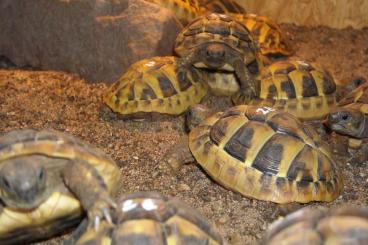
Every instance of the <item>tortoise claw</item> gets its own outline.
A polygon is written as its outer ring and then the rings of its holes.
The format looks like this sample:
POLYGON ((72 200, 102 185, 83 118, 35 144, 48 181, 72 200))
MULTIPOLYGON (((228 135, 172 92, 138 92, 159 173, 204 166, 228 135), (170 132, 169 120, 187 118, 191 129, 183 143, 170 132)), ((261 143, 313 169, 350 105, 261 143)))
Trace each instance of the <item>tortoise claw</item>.
POLYGON ((107 196, 101 197, 96 201, 94 203, 88 212, 89 222, 90 220, 90 225, 88 226, 92 226, 97 230, 98 230, 101 222, 102 220, 106 220, 109 224, 113 224, 112 218, 111 211, 117 209, 117 205, 110 197, 106 195, 107 196))

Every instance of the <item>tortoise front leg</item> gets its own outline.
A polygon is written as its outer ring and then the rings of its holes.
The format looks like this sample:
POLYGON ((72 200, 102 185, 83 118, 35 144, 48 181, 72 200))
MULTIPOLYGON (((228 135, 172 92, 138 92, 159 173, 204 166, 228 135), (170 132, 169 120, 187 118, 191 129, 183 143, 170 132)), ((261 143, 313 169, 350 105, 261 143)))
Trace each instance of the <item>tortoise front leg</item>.
POLYGON ((187 79, 188 70, 193 64, 197 58, 196 52, 194 51, 188 55, 184 57, 179 58, 177 62, 177 75, 179 82, 183 82, 187 80, 188 78, 187 79))
POLYGON ((185 164, 187 164, 195 161, 194 157, 190 151, 189 146, 188 136, 186 135, 180 139, 180 141, 168 150, 164 157, 171 168, 174 172, 175 173, 185 164))
POLYGON ((232 61, 235 73, 239 81, 240 85, 240 93, 241 93, 250 100, 254 98, 259 97, 259 81, 257 81, 253 75, 249 72, 244 61, 238 58, 232 61))
POLYGON ((94 167, 87 163, 82 161, 75 162, 71 162, 67 164, 62 173, 63 179, 66 185, 70 190, 79 200, 83 208, 86 212, 88 214, 89 224, 93 224, 95 227, 97 229, 102 218, 104 218, 110 223, 112 223, 110 213, 111 209, 115 209, 117 206, 110 196, 108 192, 107 187, 102 178, 94 167))

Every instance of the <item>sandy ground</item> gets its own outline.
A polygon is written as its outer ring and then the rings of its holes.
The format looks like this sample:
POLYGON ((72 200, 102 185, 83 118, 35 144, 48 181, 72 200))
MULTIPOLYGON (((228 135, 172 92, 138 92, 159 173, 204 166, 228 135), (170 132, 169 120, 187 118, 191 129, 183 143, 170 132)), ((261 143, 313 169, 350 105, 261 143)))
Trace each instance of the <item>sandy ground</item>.
MULTIPOLYGON (((121 193, 154 190, 170 196, 176 196, 197 209, 214 224, 230 244, 253 244, 259 241, 268 225, 279 216, 284 209, 275 204, 246 198, 225 189, 209 179, 199 166, 194 164, 186 166, 175 176, 169 172, 163 159, 165 152, 176 143, 184 132, 183 127, 183 118, 179 117, 152 122, 141 122, 123 121, 119 119, 102 105, 101 97, 107 86, 102 83, 90 85, 76 76, 59 72, 47 71, 38 72, 15 70, 0 70, 0 134, 18 128, 52 128, 70 133, 100 148, 113 157, 121 168, 123 186, 121 193)), ((297 57, 320 64, 330 70, 337 82, 345 82, 355 78, 368 76, 368 29, 362 30, 347 29, 339 30, 324 28, 303 28, 290 25, 283 25, 292 38, 297 57)), ((354 204, 363 205, 368 203, 368 163, 358 164, 351 162, 345 157, 340 157, 339 161, 345 178, 345 188, 341 196, 332 203, 313 203, 309 205, 337 206, 345 204, 354 204)), ((226 97, 220 100, 211 98, 212 103, 218 103, 218 109, 231 105, 226 97)), ((41 244, 61 244, 61 238, 56 238, 41 244)))

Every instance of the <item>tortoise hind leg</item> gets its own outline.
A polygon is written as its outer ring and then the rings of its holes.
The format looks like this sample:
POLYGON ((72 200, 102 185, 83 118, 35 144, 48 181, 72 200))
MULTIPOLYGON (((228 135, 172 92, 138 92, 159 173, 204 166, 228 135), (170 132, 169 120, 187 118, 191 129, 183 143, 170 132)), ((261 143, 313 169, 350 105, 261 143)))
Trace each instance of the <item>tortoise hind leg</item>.
POLYGON ((195 161, 194 157, 190 151, 188 143, 188 136, 186 135, 180 139, 179 143, 178 143, 169 149, 165 155, 165 157, 166 161, 173 171, 176 172, 185 164, 187 164, 195 161))

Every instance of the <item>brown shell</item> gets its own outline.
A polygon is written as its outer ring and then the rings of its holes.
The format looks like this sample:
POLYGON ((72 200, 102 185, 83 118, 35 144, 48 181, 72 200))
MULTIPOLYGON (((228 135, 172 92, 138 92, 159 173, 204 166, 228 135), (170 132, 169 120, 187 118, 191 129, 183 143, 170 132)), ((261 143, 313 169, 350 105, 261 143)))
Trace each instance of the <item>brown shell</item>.
POLYGON ((225 244, 219 233, 206 221, 206 219, 195 210, 185 205, 181 201, 165 197, 159 193, 151 192, 139 192, 124 196, 119 201, 119 206, 118 210, 122 210, 117 215, 116 227, 113 228, 105 223, 101 224, 103 228, 97 232, 92 228, 88 230, 77 243, 77 245, 98 244, 102 244, 102 240, 111 240, 115 245, 114 241, 124 242, 124 244, 134 245, 151 244, 159 245, 174 244, 196 244, 219 245, 225 244))
POLYGON ((274 222, 270 226, 262 243, 264 245, 275 245, 282 244, 286 245, 303 244, 323 245, 326 244, 368 244, 368 207, 358 207, 350 206, 346 207, 335 208, 330 210, 326 208, 315 208, 307 207, 290 214, 283 219, 274 222))
MULTIPOLYGON (((57 168, 53 160, 64 159, 72 161, 81 160, 86 162, 94 167, 103 179, 108 188, 110 194, 115 195, 119 187, 119 182, 121 178, 119 169, 113 160, 101 151, 67 134, 51 130, 41 130, 26 129, 22 130, 14 130, 0 137, 0 168, 3 161, 7 160, 11 160, 21 156, 40 155, 47 157, 51 160, 45 163, 48 171, 57 171, 57 168)), ((0 211, 0 244, 20 244, 25 241, 41 239, 58 233, 77 224, 82 219, 82 214, 80 202, 75 197, 72 193, 68 192, 63 182, 52 191, 49 198, 37 208, 31 211, 21 211, 10 209, 6 207, 0 211)), ((0 200, 2 193, 1 188, 0 191, 0 200)))
POLYGON ((166 8, 172 11, 181 23, 184 25, 188 24, 191 21, 200 15, 200 11, 199 4, 198 0, 147 0, 145 1, 151 2, 157 4, 162 7, 166 8))
POLYGON ((365 82, 347 95, 338 102, 338 106, 342 107, 346 107, 356 109, 366 114, 368 114, 368 82, 365 82))
POLYGON ((104 101, 113 111, 123 115, 133 115, 138 114, 145 115, 151 113, 156 113, 174 115, 178 115, 186 111, 189 106, 200 102, 207 92, 207 87, 203 80, 201 71, 197 69, 192 68, 187 71, 187 79, 179 79, 177 72, 177 58, 173 57, 154 57, 149 59, 145 59, 135 63, 108 89, 104 96, 104 101))
POLYGON ((226 15, 213 13, 201 17, 195 20, 182 30, 176 39, 175 48, 175 52, 180 56, 186 56, 193 51, 192 50, 205 43, 212 42, 224 43, 240 53, 245 57, 247 61, 251 61, 255 60, 256 47, 248 30, 241 23, 226 15))
POLYGON ((283 112, 276 111, 270 108, 241 105, 230 109, 222 113, 218 113, 208 118, 199 126, 193 129, 189 135, 189 147, 196 160, 214 180, 229 189, 248 197, 280 203, 297 202, 305 203, 313 201, 332 201, 339 196, 343 186, 341 173, 331 155, 328 145, 322 141, 317 132, 311 127, 302 123, 290 114, 283 112))
POLYGON ((336 107, 336 85, 333 78, 330 73, 323 69, 314 67, 310 64, 303 61, 293 60, 277 61, 263 70, 258 78, 260 85, 259 98, 249 101, 239 93, 234 95, 232 99, 235 104, 244 104, 268 106, 272 107, 276 109, 286 111, 303 120, 311 120, 324 118, 329 113, 330 109, 336 107))
POLYGON ((246 13, 246 10, 241 6, 234 0, 205 0, 201 2, 202 13, 221 13, 225 14, 236 13, 243 14, 241 13, 246 13))
POLYGON ((243 24, 250 32, 253 38, 257 43, 259 48, 262 55, 283 55, 288 56, 294 53, 290 46, 288 42, 285 34, 282 30, 280 26, 274 21, 264 16, 260 16, 253 14, 233 14, 232 17, 243 24))

